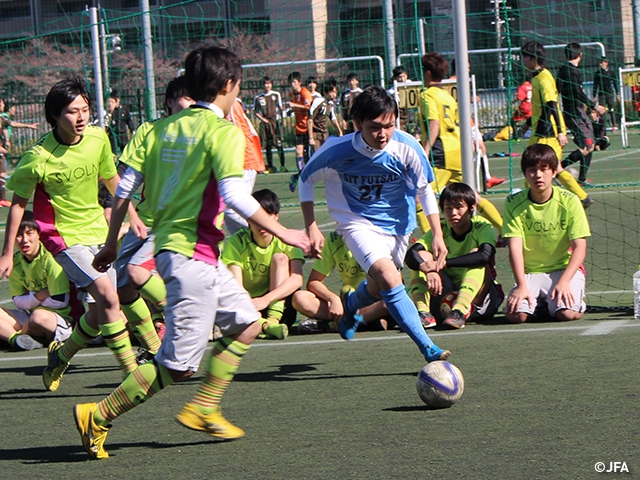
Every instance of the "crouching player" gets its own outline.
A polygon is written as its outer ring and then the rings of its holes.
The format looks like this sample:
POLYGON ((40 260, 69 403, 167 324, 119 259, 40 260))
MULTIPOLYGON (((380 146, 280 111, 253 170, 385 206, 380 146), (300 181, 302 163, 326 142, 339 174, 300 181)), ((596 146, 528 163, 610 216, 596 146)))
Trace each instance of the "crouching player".
POLYGON ((71 321, 69 301, 70 284, 62 268, 40 242, 40 229, 31 211, 25 211, 16 236, 16 246, 18 250, 14 255, 14 266, 9 277, 9 289, 16 309, 0 309, 0 339, 22 350, 31 350, 42 347, 54 340, 64 342, 71 334, 71 321))
POLYGON ((437 203, 434 192, 429 184, 434 180, 432 171, 423 149, 411 135, 395 129, 398 105, 381 86, 368 86, 353 102, 350 112, 358 131, 339 138, 329 140, 312 158, 302 171, 300 178, 300 198, 302 210, 314 254, 319 255, 324 245, 324 238, 316 222, 314 212, 314 184, 324 181, 329 214, 338 225, 337 231, 342 235, 345 244, 368 275, 355 291, 343 296, 344 314, 339 324, 340 334, 345 339, 352 339, 364 318, 357 312, 362 308, 377 302, 381 297, 394 320, 414 341, 428 362, 447 359, 451 352, 438 348, 423 330, 417 309, 405 290, 400 272, 410 235, 416 227, 416 195, 421 202, 434 235, 433 249, 438 268, 444 264, 447 252, 442 236, 437 203))
POLYGON ((558 160, 553 148, 542 144, 528 146, 521 158, 521 169, 530 188, 508 197, 505 206, 503 237, 508 240, 510 264, 515 278, 515 284, 508 297, 505 310, 507 320, 514 323, 524 323, 537 313, 535 308, 547 306, 550 315, 562 321, 576 320, 582 317, 586 309, 583 299, 585 292, 585 276, 583 266, 587 248, 586 238, 590 236, 590 229, 586 215, 578 197, 569 191, 552 186, 558 170, 558 160))
POLYGON ((442 192, 439 200, 445 219, 442 226, 444 239, 448 252, 445 268, 438 272, 432 252, 433 234, 429 231, 409 249, 405 258, 406 265, 412 270, 410 287, 411 295, 418 309, 424 328, 436 326, 436 317, 440 317, 440 303, 445 295, 458 290, 458 295, 447 317, 441 320, 446 327, 458 329, 463 328, 469 318, 478 318, 487 319, 494 316, 504 299, 504 294, 501 287, 495 280, 494 259, 497 234, 489 222, 483 218, 473 215, 476 207, 476 194, 472 188, 462 183, 455 183, 447 186, 442 192))

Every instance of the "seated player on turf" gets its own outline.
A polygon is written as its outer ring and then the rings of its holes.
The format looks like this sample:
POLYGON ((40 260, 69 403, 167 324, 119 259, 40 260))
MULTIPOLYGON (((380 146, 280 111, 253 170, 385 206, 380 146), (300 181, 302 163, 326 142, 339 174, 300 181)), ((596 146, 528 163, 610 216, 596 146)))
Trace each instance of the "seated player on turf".
POLYGON ((412 136, 395 128, 398 111, 397 102, 380 86, 367 86, 353 102, 350 113, 357 131, 339 138, 331 139, 316 153, 302 171, 300 178, 300 199, 305 225, 308 230, 314 256, 322 253, 324 238, 315 220, 314 207, 314 184, 324 182, 329 214, 338 225, 337 232, 341 234, 346 245, 368 276, 354 291, 343 297, 344 314, 339 324, 341 336, 346 339, 352 339, 358 327, 364 320, 358 311, 383 299, 392 317, 417 345, 427 361, 445 360, 451 353, 437 347, 423 329, 417 309, 405 290, 400 272, 410 235, 416 227, 416 196, 420 200, 434 234, 434 253, 440 268, 445 263, 447 250, 443 240, 436 198, 430 184, 434 179, 432 170, 422 148, 412 136))
POLYGON ((40 228, 34 219, 32 211, 25 211, 16 236, 16 246, 18 250, 14 255, 14 267, 9 277, 9 289, 16 309, 0 309, 0 339, 22 350, 31 350, 42 347, 54 339, 63 343, 71 334, 71 308, 69 304, 70 284, 62 268, 40 242, 40 228))
MULTIPOLYGON (((296 312, 291 303, 291 296, 303 285, 303 272, 304 254, 300 249, 289 246, 266 230, 249 220, 249 227, 240 229, 225 241, 221 258, 239 283, 247 290, 256 308, 261 314, 260 322, 263 334, 268 338, 285 339, 288 334, 288 327, 295 322, 296 312)), ((253 193, 253 196, 267 213, 275 220, 279 219, 280 203, 278 196, 272 190, 264 189, 253 193)))
MULTIPOLYGON (((128 320, 129 326, 135 333, 137 337, 143 338, 148 337, 144 345, 146 349, 142 355, 138 357, 138 363, 149 360, 158 351, 164 332, 162 311, 166 302, 166 288, 161 278, 155 274, 154 245, 155 237, 152 232, 153 216, 146 204, 144 197, 137 207, 138 215, 146 227, 146 238, 140 238, 131 228, 123 238, 115 265, 118 281, 118 293, 122 309, 128 320), (155 327, 160 334, 156 340, 150 331, 155 327), (153 314, 146 302, 154 308, 153 314), (153 322, 148 321, 152 318, 153 322)), ((179 76, 169 82, 165 92, 165 107, 169 115, 175 115, 195 102, 187 94, 185 76, 179 76)), ((136 157, 138 149, 155 122, 145 122, 136 131, 133 137, 124 148, 120 161, 124 165, 138 161, 136 157)))
POLYGON ((514 323, 522 323, 535 316, 537 308, 546 306, 550 315, 559 320, 577 320, 583 316, 586 308, 583 298, 585 294, 585 275, 583 264, 587 249, 587 237, 591 236, 588 221, 578 196, 568 191, 552 185, 558 169, 558 157, 551 146, 540 144, 528 146, 521 157, 521 169, 530 188, 508 197, 504 207, 505 219, 503 237, 508 240, 510 264, 515 278, 515 284, 508 296, 505 311, 507 320, 514 323))
POLYGON ((474 216, 476 195, 473 189, 464 183, 455 183, 447 186, 442 192, 438 202, 446 220, 442 225, 444 240, 448 250, 447 260, 444 269, 437 271, 431 248, 433 233, 429 231, 409 249, 405 258, 406 265, 413 270, 411 274, 410 291, 419 312, 424 328, 436 326, 436 317, 440 317, 440 304, 444 296, 450 292, 457 291, 458 295, 452 308, 446 318, 440 319, 445 326, 456 329, 463 328, 467 320, 476 318, 489 319, 495 315, 504 298, 501 286, 495 280, 494 262, 496 239, 496 232, 486 220, 478 216, 474 216))
POLYGON ((259 314, 247 293, 219 259, 219 244, 225 236, 215 223, 223 208, 222 200, 242 215, 290 245, 309 251, 310 241, 304 232, 285 228, 265 212, 254 198, 245 194, 243 181, 245 138, 241 131, 225 119, 239 93, 242 74, 241 60, 225 48, 210 46, 197 48, 188 54, 184 65, 189 95, 196 101, 196 105, 168 118, 157 120, 140 147, 140 164, 130 165, 117 189, 112 219, 106 243, 94 260, 96 269, 105 270, 116 257, 118 231, 125 216, 126 207, 137 188, 145 183, 145 199, 153 214, 154 222, 156 266, 167 287, 166 336, 153 361, 141 365, 101 402, 76 405, 74 411, 75 422, 86 452, 94 459, 109 458, 104 443, 113 420, 147 401, 158 392, 175 382, 188 379, 197 371, 215 323, 224 335, 215 342, 198 391, 176 418, 189 429, 205 432, 218 439, 231 440, 244 436, 244 431, 227 421, 221 413, 220 403, 244 356, 260 331, 259 314))
MULTIPOLYGON (((109 140, 104 130, 88 124, 90 116, 90 96, 83 79, 75 76, 67 76, 52 87, 46 97, 44 106, 46 118, 52 129, 23 155, 8 183, 8 188, 14 191, 11 209, 7 219, 6 231, 0 265, 0 276, 9 274, 13 266, 13 247, 18 228, 28 201, 33 194, 33 214, 41 229, 41 241, 62 267, 70 281, 77 286, 88 305, 88 312, 80 318, 67 341, 62 344, 54 340, 50 343, 47 366, 43 372, 43 382, 47 390, 56 391, 72 357, 101 333, 125 374, 137 368, 136 359, 120 308, 116 288, 116 272, 112 267, 100 272, 91 266, 99 247, 104 243, 109 228, 98 200, 98 177, 102 178, 109 190, 114 193, 120 179, 117 173, 109 140)), ((131 227, 142 237, 147 233, 132 206, 129 210, 131 227)))
MULTIPOLYGON (((366 274, 345 245, 341 235, 333 231, 326 240, 321 253, 321 258, 315 260, 307 282, 307 290, 300 290, 293 294, 293 305, 296 310, 307 317, 298 324, 298 333, 315 333, 338 332, 338 322, 344 313, 342 299, 343 295, 354 290, 366 278, 366 274), (324 282, 335 267, 342 283, 341 295, 332 292, 324 282)), ((374 329, 387 329, 389 325, 387 319, 390 315, 382 300, 371 305, 361 308, 360 312, 367 327, 374 329)))

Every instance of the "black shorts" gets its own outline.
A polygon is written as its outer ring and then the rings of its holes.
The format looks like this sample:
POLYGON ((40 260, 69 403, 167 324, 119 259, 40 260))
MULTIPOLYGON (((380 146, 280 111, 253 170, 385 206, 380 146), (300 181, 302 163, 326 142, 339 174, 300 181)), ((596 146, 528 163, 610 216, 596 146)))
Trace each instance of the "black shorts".
POLYGON ((306 147, 310 146, 309 145, 309 137, 308 133, 300 134, 296 134, 296 145, 302 145, 306 147))
POLYGON ((572 132, 575 144, 580 148, 592 148, 595 144, 595 138, 591 121, 587 114, 584 110, 581 109, 575 112, 565 112, 565 121, 568 129, 572 132))

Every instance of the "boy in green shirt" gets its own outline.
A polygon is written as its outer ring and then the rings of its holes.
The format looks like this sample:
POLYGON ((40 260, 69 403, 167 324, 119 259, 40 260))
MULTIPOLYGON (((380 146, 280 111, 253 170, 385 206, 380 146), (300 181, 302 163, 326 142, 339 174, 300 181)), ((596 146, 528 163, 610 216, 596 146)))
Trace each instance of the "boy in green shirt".
POLYGON ((0 339, 22 350, 31 350, 39 348, 55 339, 63 343, 71 334, 71 308, 69 304, 69 281, 62 268, 40 242, 40 228, 34 219, 32 211, 25 211, 16 236, 16 247, 18 251, 14 255, 14 267, 9 277, 9 289, 16 309, 0 309, 0 339))
MULTIPOLYGON (((288 327, 295 322, 296 312, 291 305, 291 296, 302 286, 304 255, 302 251, 285 243, 253 222, 249 221, 249 228, 241 229, 225 241, 221 258, 237 280, 248 292, 256 308, 261 314, 259 321, 262 327, 262 334, 270 338, 285 339, 288 334, 288 327)), ((279 197, 268 188, 252 193, 254 197, 262 207, 274 220, 278 220, 280 208, 279 197)))
POLYGON ((488 221, 481 217, 473 215, 476 205, 476 194, 472 188, 462 183, 449 184, 442 192, 439 201, 445 220, 442 225, 443 235, 448 251, 445 267, 438 272, 431 249, 433 234, 430 230, 409 249, 404 261, 411 270, 410 291, 419 312, 424 328, 430 328, 436 326, 436 319, 432 313, 441 320, 445 327, 457 329, 464 328, 467 319, 476 317, 491 318, 497 311, 504 298, 501 286, 495 280, 496 274, 493 267, 496 241, 496 232, 488 221), (458 291, 458 295, 448 315, 442 320, 439 306, 444 296, 453 291, 458 291))
POLYGON ((507 320, 514 323, 524 323, 534 315, 540 303, 547 303, 550 315, 562 321, 576 320, 582 317, 586 309, 583 299, 585 292, 585 277, 583 265, 587 248, 586 238, 590 236, 589 224, 579 198, 568 191, 552 185, 558 170, 558 158, 552 147, 542 144, 528 146, 521 159, 521 169, 530 188, 508 197, 505 206, 503 237, 508 240, 510 264, 515 278, 515 284, 508 297, 505 311, 507 320))

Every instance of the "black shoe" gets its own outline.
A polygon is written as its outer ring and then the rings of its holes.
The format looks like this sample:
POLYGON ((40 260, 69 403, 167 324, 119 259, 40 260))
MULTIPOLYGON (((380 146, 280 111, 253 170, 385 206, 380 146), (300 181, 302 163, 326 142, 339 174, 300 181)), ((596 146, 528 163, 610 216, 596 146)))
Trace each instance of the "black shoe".
POLYGON ((138 356, 136 358, 136 362, 138 366, 145 365, 143 364, 147 363, 155 358, 155 354, 153 354, 146 350, 145 350, 140 349, 139 352, 138 356))
POLYGON ((447 326, 451 328, 458 329, 464 328, 466 323, 464 316, 461 311, 457 309, 452 309, 449 313, 443 323, 443 325, 447 326))
POLYGON ((309 318, 304 318, 298 325, 298 334, 312 334, 327 333, 329 330, 327 322, 319 321, 315 319, 309 318))

